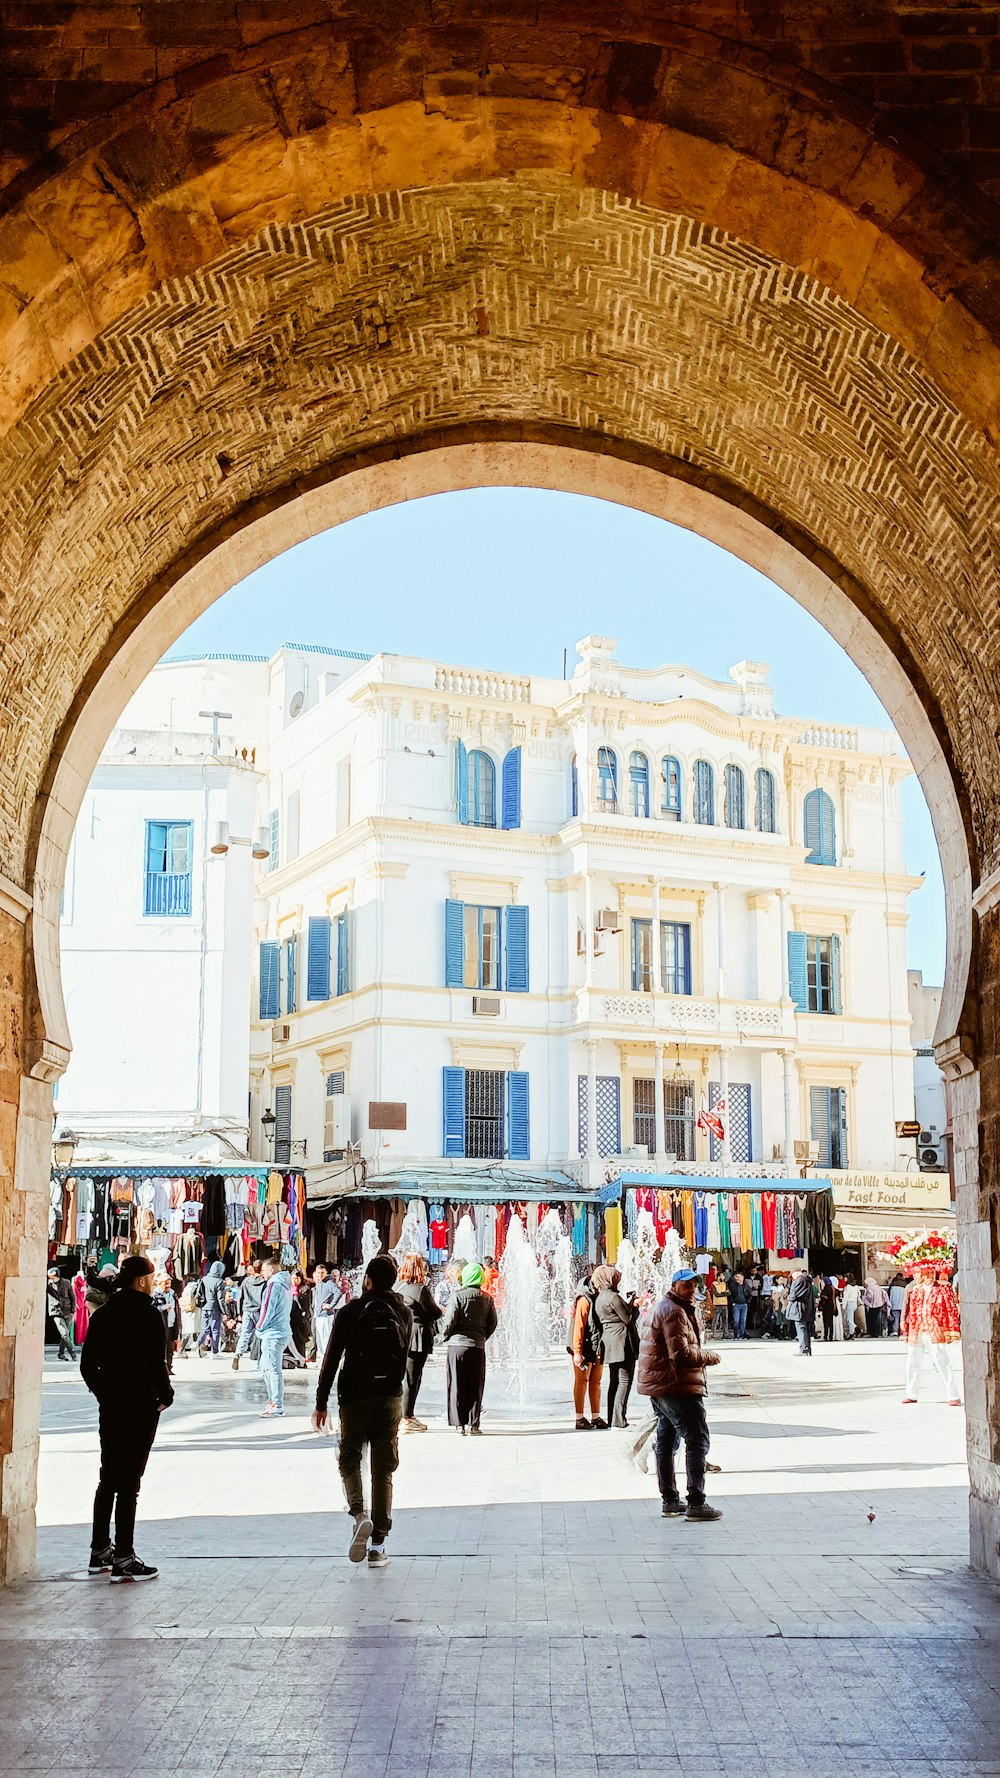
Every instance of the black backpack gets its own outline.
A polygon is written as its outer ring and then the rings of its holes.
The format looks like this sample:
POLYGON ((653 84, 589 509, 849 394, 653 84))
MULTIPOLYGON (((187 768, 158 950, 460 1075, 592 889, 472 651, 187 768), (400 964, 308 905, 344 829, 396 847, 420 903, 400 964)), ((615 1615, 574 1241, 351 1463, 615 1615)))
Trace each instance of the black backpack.
POLYGON ((401 1319, 388 1297, 372 1295, 363 1300, 350 1343, 350 1366, 352 1377, 370 1384, 372 1394, 391 1395, 401 1392, 405 1375, 408 1352, 407 1332, 401 1319))
POLYGON ((193 1298, 196 1308, 204 1308, 206 1304, 207 1298, 205 1283, 203 1277, 199 1277, 194 1284, 193 1298))

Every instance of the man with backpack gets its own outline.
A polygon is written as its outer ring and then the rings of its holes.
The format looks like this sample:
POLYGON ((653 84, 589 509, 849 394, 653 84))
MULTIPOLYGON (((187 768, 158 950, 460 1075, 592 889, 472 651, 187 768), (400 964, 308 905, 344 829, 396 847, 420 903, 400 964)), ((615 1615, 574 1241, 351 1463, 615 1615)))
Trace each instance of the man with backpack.
POLYGON ((393 1293, 398 1271, 390 1256, 380 1255, 368 1262, 361 1295, 338 1310, 319 1376, 312 1425, 318 1433, 327 1427, 329 1398, 337 1371, 340 1418, 340 1471, 354 1530, 348 1556, 357 1564, 367 1559, 370 1569, 387 1565, 385 1543, 391 1527, 392 1477, 398 1465, 398 1440, 406 1365, 412 1327, 412 1314, 393 1293), (368 1446, 371 1472, 371 1514, 365 1510, 361 1459, 368 1446))

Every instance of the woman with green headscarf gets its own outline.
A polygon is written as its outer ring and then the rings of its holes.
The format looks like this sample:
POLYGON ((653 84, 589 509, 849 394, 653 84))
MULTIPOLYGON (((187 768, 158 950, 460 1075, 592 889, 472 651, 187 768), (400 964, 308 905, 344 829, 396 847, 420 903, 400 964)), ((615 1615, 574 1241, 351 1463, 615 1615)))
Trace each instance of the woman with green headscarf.
POLYGON ((483 1289, 483 1267, 476 1262, 465 1266, 461 1276, 461 1286, 452 1299, 440 1329, 440 1338, 445 1342, 447 1354, 447 1407, 449 1424, 461 1435, 481 1435, 480 1419, 486 1374, 486 1343, 496 1329, 497 1319, 496 1308, 491 1298, 483 1289))

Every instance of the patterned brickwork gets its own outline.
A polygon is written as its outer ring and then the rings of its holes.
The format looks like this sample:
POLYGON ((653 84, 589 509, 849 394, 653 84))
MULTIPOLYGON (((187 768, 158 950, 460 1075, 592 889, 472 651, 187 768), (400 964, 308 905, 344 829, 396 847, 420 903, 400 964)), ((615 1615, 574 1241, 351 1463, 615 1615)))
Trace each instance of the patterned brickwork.
POLYGON ((927 699, 950 734, 986 871, 1000 854, 996 699, 998 474, 994 455, 904 352, 828 290, 720 231, 611 196, 530 179, 345 200, 303 225, 273 226, 193 277, 165 285, 78 357, 7 439, 0 461, 5 521, 0 548, 9 648, 0 700, 0 868, 20 880, 33 795, 73 692, 143 588, 243 508, 358 452, 456 426, 485 437, 496 423, 548 428, 571 443, 585 435, 681 462, 693 476, 743 491, 821 548, 866 590, 876 617, 924 673, 927 699))

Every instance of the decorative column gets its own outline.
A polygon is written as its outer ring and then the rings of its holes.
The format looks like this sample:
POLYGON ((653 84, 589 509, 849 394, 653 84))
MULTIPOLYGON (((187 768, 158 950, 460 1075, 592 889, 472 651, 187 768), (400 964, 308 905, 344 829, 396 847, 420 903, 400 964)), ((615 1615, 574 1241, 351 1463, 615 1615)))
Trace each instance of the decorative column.
POLYGON ((585 938, 585 987, 590 990, 593 986, 595 931, 594 896, 593 876, 588 868, 584 873, 584 916, 585 938))
POLYGON ((585 1044, 588 1066, 587 1091, 586 1160, 590 1166, 599 1160, 597 1136, 597 1039, 586 1039, 585 1044))
POLYGON ((728 1175, 731 1165, 730 1126, 731 1112, 729 1100, 728 1048, 721 1045, 719 1050, 720 1066, 720 1096, 725 1102, 724 1135, 720 1148, 720 1157, 724 1173, 728 1175))
POLYGON ((793 1050, 786 1048, 781 1051, 783 1066, 784 1130, 784 1157, 786 1168, 791 1168, 794 1164, 795 1094, 794 1069, 795 1055, 793 1050))
POLYGON ((716 896, 717 916, 718 975, 717 995, 720 1001, 725 997, 726 941, 725 918, 725 890, 723 884, 716 882, 714 886, 716 896))
POLYGON ((666 1152, 665 1135, 664 1084, 664 1053, 662 1043, 656 1041, 654 1048, 654 1104, 655 1126, 655 1145, 658 1162, 662 1160, 666 1152))
POLYGON ((660 882, 655 876, 652 880, 651 958, 651 979, 653 994, 662 993, 661 950, 659 934, 660 930, 660 882))
POLYGON ((778 889, 778 895, 780 912, 781 956, 780 964, 781 994, 782 999, 790 1000, 789 962, 788 957, 788 938, 790 926, 789 893, 787 889, 778 889))

